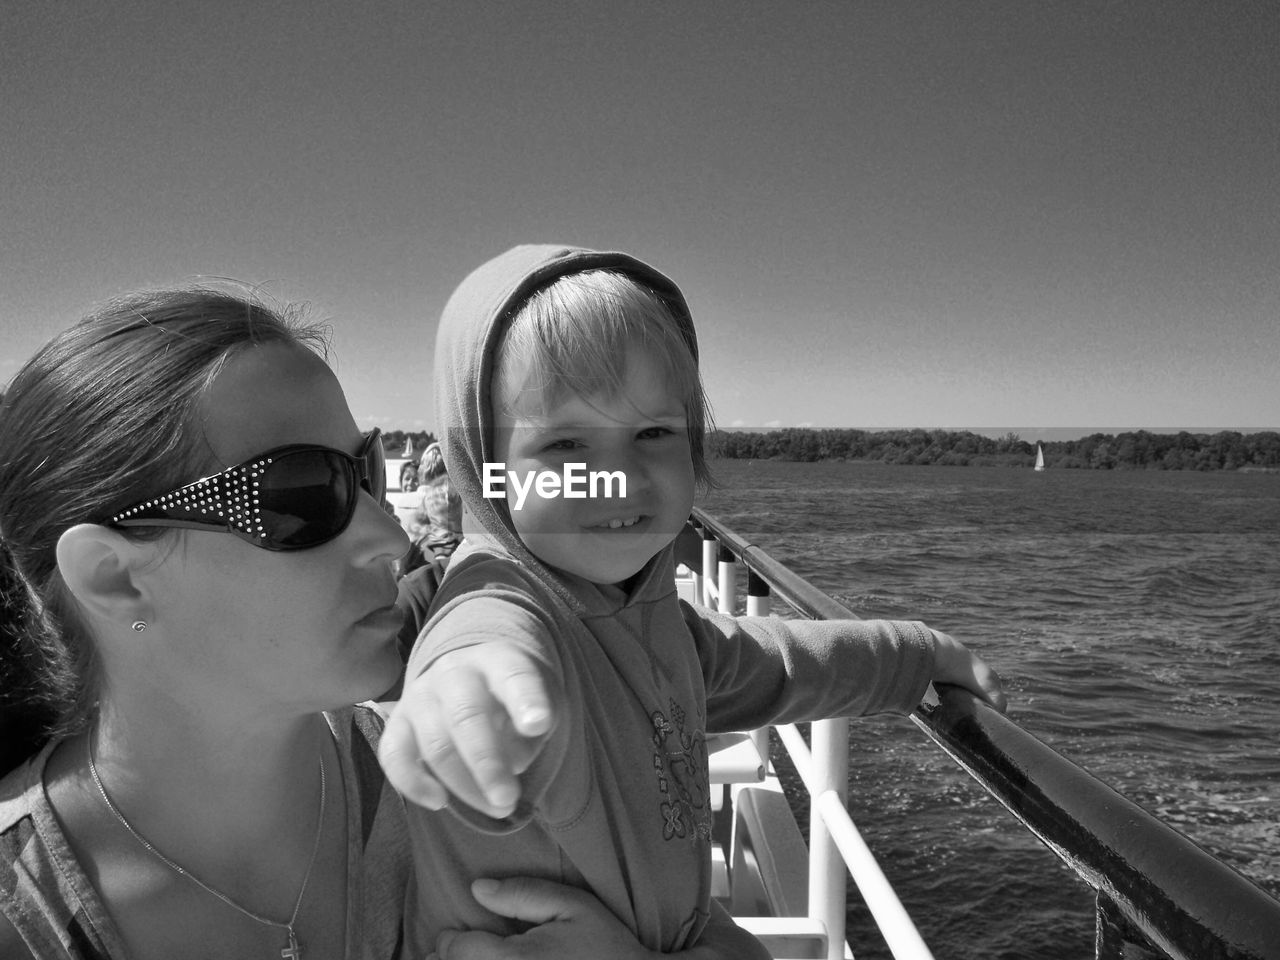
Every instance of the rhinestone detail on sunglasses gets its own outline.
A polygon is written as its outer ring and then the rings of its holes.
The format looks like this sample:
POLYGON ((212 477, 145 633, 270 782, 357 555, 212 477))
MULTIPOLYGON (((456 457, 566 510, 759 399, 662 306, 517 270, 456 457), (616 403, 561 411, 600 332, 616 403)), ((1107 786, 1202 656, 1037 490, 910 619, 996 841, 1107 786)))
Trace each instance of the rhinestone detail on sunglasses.
POLYGON ((112 517, 109 523, 117 523, 130 518, 140 512, 158 507, 164 509, 179 507, 208 515, 210 523, 225 523, 253 537, 266 538, 266 532, 261 523, 260 511, 253 503, 253 489, 258 487, 257 480, 274 459, 268 457, 263 459, 233 467, 224 472, 195 482, 181 489, 141 503, 112 517))

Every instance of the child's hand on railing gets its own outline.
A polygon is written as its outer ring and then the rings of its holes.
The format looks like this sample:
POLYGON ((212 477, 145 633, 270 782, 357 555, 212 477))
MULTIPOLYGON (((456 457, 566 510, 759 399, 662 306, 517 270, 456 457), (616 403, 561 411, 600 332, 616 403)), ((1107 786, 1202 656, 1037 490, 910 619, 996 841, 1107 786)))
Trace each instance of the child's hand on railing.
POLYGON ((1003 713, 1007 707, 1007 700, 998 674, 981 659, 965 647, 962 643, 946 633, 930 628, 935 640, 935 657, 934 682, 956 685, 965 688, 1003 713))
POLYGON ((444 653, 419 675, 406 681, 401 697, 392 711, 380 741, 379 759, 391 784, 408 799, 433 810, 448 806, 451 794, 490 817, 503 818, 513 813, 520 795, 519 776, 535 759, 555 721, 546 683, 535 661, 523 650, 507 642, 496 641, 444 653))

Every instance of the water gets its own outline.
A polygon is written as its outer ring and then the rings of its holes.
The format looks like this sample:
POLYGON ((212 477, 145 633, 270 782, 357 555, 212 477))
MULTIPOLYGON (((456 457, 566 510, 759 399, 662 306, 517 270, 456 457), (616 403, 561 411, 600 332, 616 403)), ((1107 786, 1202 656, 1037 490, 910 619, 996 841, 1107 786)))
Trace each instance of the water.
MULTIPOLYGON (((717 461, 713 466, 724 487, 699 501, 709 511, 864 617, 919 618, 962 639, 998 669, 1006 683, 1012 719, 1188 836, 1275 896, 1280 896, 1280 759, 1275 728, 1280 709, 1280 474, 1048 471, 996 468, 898 467, 871 464, 717 461)), ((882 717, 853 725, 850 811, 934 953, 950 960, 1058 960, 1093 957, 1093 894, 906 720, 882 717)), ((889 957, 855 893, 849 906, 850 939, 860 960, 889 957)))

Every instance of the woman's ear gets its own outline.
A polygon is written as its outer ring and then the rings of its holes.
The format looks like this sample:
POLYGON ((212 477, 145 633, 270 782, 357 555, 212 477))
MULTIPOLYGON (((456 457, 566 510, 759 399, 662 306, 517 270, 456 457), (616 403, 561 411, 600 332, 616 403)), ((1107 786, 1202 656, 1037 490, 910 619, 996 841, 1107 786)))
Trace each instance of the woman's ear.
POLYGON ((140 544, 127 539, 115 530, 97 524, 78 524, 65 531, 59 539, 56 550, 58 568, 66 585, 85 613, 94 618, 111 623, 129 625, 137 621, 145 621, 154 614, 139 581, 139 573, 154 558, 150 543, 140 544))

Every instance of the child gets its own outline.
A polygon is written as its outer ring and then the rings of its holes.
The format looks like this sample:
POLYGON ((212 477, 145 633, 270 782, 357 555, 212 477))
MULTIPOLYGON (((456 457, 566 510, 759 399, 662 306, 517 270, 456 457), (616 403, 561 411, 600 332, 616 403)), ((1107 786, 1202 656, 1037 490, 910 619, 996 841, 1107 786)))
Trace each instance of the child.
POLYGON ((444 309, 435 355, 436 405, 449 472, 466 505, 465 533, 411 657, 406 690, 383 744, 431 760, 435 743, 410 744, 415 711, 426 711, 447 681, 449 659, 513 643, 537 659, 554 694, 556 723, 528 754, 507 759, 521 775, 519 804, 500 820, 465 805, 411 813, 415 852, 437 877, 454 870, 458 881, 438 884, 426 905, 431 929, 478 928, 507 933, 516 929, 459 892, 470 879, 525 874, 590 888, 651 950, 671 952, 695 945, 709 918, 711 809, 706 734, 832 716, 911 711, 932 679, 964 685, 1003 708, 999 681, 985 665, 951 638, 912 621, 819 622, 721 616, 680 601, 675 594, 672 544, 690 513, 696 486, 709 480, 701 445, 709 421, 697 367, 697 343, 685 299, 667 277, 627 255, 548 246, 524 246, 488 262, 464 280, 444 309))

